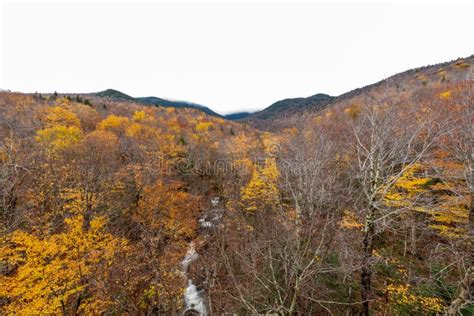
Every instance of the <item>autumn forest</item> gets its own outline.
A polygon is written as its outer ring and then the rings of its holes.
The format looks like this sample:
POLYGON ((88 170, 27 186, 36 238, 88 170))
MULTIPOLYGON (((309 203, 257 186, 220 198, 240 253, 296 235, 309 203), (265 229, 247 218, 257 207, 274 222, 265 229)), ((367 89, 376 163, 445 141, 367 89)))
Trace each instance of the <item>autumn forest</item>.
POLYGON ((472 57, 412 70, 334 98, 309 99, 297 106, 266 112, 265 116, 251 115, 234 121, 195 108, 162 106, 114 95, 0 92, 0 315, 219 315, 223 314, 318 315, 474 315, 474 190, 472 57))

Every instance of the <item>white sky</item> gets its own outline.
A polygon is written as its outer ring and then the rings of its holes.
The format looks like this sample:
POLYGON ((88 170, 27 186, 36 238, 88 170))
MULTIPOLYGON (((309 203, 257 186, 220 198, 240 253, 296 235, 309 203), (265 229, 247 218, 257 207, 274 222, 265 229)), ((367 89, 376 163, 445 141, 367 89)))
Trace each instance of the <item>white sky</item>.
POLYGON ((429 1, 418 4, 407 2, 396 4, 333 3, 250 1, 235 3, 221 1, 213 3, 179 1, 125 2, 117 3, 93 1, 77 2, 1 1, 1 67, 0 88, 25 92, 90 92, 113 88, 134 96, 154 96, 191 101, 205 105, 220 113, 263 108, 280 99, 324 93, 335 95, 375 82, 398 72, 412 68, 468 56, 473 53, 473 4, 469 2, 436 4, 429 1))

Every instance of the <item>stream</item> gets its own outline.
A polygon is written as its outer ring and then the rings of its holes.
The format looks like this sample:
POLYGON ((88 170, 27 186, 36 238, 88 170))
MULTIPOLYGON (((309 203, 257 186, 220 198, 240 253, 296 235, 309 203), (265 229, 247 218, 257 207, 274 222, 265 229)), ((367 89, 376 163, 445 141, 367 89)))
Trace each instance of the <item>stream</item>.
MULTIPOLYGON (((184 295, 184 308, 182 314, 185 315, 201 315, 205 316, 209 314, 208 311, 205 297, 204 290, 198 288, 189 277, 188 272, 189 267, 199 256, 194 241, 191 241, 188 245, 187 253, 181 262, 181 271, 187 283, 184 295)), ((206 230, 215 226, 223 215, 224 208, 219 208, 220 200, 217 196, 211 200, 211 208, 203 214, 199 220, 201 235, 207 236, 206 230)))

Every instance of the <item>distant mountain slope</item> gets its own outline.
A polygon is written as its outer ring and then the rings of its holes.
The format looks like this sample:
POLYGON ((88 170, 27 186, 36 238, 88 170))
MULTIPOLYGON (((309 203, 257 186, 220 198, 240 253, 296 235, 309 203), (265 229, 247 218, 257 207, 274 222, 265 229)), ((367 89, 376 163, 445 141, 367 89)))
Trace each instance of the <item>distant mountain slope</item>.
POLYGON ((149 97, 139 97, 134 99, 139 102, 151 105, 157 105, 165 107, 184 108, 191 108, 199 110, 207 114, 217 117, 224 117, 205 106, 204 106, 190 102, 182 101, 176 101, 164 99, 156 97, 151 96, 149 97))
POLYGON ((372 84, 349 91, 335 98, 335 102, 351 99, 357 96, 373 92, 378 92, 382 89, 391 89, 395 92, 400 92, 415 93, 426 87, 437 85, 441 85, 444 83, 451 83, 473 79, 472 66, 474 62, 474 55, 464 58, 459 58, 452 61, 444 62, 433 65, 429 65, 407 70, 372 84))
POLYGON ((278 101, 274 103, 268 107, 260 111, 254 113, 243 118, 244 119, 252 120, 259 119, 270 119, 273 117, 278 116, 282 113, 290 111, 290 112, 297 111, 302 109, 311 107, 317 109, 321 109, 329 103, 335 98, 325 94, 320 93, 306 98, 291 98, 278 101))
POLYGON ((216 117, 223 118, 223 116, 213 111, 207 107, 195 103, 183 101, 179 101, 169 100, 157 97, 152 96, 148 97, 139 97, 135 98, 120 91, 113 89, 108 89, 103 91, 92 93, 86 94, 86 95, 99 98, 106 98, 119 101, 131 101, 143 104, 167 107, 182 108, 187 108, 196 109, 205 113, 216 117))
POLYGON ((112 99, 121 100, 133 101, 136 99, 120 91, 112 89, 108 89, 106 90, 94 93, 91 93, 90 95, 102 98, 108 98, 112 99))
POLYGON ((238 120, 243 119, 247 117, 248 117, 254 113, 252 112, 235 112, 237 113, 233 113, 225 115, 224 114, 224 118, 230 120, 238 120))
POLYGON ((410 96, 415 96, 424 93, 427 89, 432 88, 441 87, 446 84, 468 80, 473 81, 473 75, 472 66, 474 62, 474 55, 464 58, 459 58, 455 60, 408 70, 394 75, 378 82, 359 88, 355 89, 336 97, 332 97, 324 94, 319 94, 306 98, 298 98, 281 100, 260 111, 254 113, 240 120, 256 128, 268 130, 275 130, 292 126, 299 121, 298 116, 306 116, 310 113, 319 111, 329 107, 344 107, 353 103, 362 103, 372 98, 379 99, 383 96, 389 98, 394 103, 410 96))

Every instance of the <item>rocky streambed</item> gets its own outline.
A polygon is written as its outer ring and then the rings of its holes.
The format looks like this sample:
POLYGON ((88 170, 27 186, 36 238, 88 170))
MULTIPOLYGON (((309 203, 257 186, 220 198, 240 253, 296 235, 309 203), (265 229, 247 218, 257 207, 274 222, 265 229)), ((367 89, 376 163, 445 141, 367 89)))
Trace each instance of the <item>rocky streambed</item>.
MULTIPOLYGON (((196 249, 196 245, 194 241, 191 241, 188 245, 187 253, 181 262, 181 270, 184 278, 185 278, 187 286, 184 295, 184 305, 182 313, 184 315, 209 315, 208 308, 204 290, 200 289, 193 282, 188 273, 190 266, 198 259, 199 255, 196 249)), ((199 223, 201 228, 199 237, 205 241, 208 235, 208 231, 217 225, 222 217, 225 210, 221 205, 220 198, 216 197, 211 200, 211 208, 204 213, 199 220, 199 223)))

